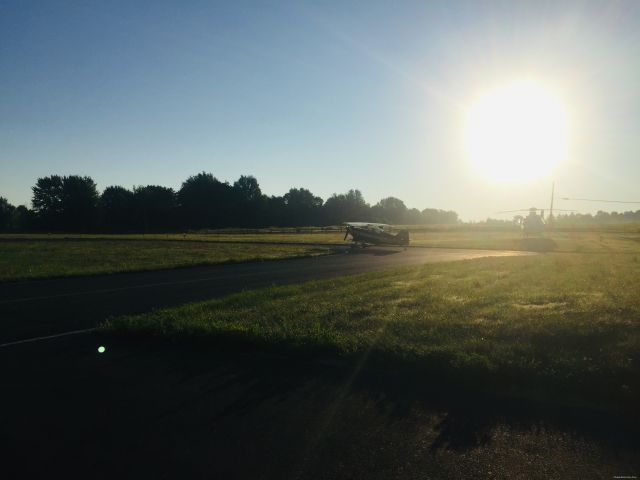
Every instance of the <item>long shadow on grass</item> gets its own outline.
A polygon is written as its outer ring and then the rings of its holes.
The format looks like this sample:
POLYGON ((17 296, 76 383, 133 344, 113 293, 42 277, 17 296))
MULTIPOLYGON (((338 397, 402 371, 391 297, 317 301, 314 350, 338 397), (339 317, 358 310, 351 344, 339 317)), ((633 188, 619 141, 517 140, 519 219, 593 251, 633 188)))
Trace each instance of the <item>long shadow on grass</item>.
POLYGON ((238 388, 243 390, 243 396, 219 411, 213 420, 229 415, 244 415, 265 403, 284 402, 293 395, 298 398, 308 398, 316 394, 314 390, 318 388, 331 390, 332 410, 340 410, 341 404, 364 399, 374 402, 378 411, 392 423, 412 416, 417 409, 435 414, 438 418, 435 428, 439 434, 429 448, 433 451, 438 449, 465 451, 491 442, 492 434, 497 426, 506 425, 524 432, 537 431, 551 428, 559 430, 578 438, 585 438, 614 447, 636 452, 640 446, 640 420, 635 409, 620 411, 607 410, 593 406, 557 405, 546 399, 509 398, 479 389, 475 381, 468 385, 457 379, 451 381, 444 375, 432 374, 398 365, 390 369, 382 369, 359 362, 336 362, 327 357, 314 358, 313 354, 306 356, 293 353, 279 353, 253 346, 234 343, 203 345, 183 344, 154 340, 144 348, 159 349, 168 357, 164 361, 174 361, 186 379, 210 375, 212 365, 224 364, 236 373, 225 380, 224 389, 238 388))
POLYGON ((382 256, 386 256, 396 254, 401 252, 404 250, 391 247, 384 248, 372 247, 361 248, 353 246, 349 249, 348 253, 351 255, 365 255, 382 256))
POLYGON ((91 335, 0 351, 1 394, 4 407, 0 415, 0 448, 7 460, 3 472, 18 468, 20 479, 71 470, 85 478, 209 478, 291 478, 306 472, 325 472, 324 478, 340 476, 336 469, 341 461, 355 463, 360 477, 365 478, 382 466, 399 465, 411 458, 421 423, 428 422, 432 433, 428 450, 462 452, 492 444, 495 429, 506 425, 512 432, 561 431, 573 437, 631 453, 640 447, 637 418, 590 408, 557 407, 524 400, 501 400, 486 394, 475 394, 456 384, 401 369, 379 371, 360 364, 343 365, 298 355, 278 354, 254 347, 228 343, 197 345, 91 335), (97 354, 95 346, 101 344, 108 346, 105 354, 97 354))

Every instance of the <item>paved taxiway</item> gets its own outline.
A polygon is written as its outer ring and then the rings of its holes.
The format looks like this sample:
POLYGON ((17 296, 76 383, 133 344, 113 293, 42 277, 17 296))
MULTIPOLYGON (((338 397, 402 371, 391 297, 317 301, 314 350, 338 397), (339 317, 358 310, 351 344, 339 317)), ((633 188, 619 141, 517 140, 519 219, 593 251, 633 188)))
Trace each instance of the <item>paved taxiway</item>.
POLYGON ((526 252, 425 248, 370 248, 318 257, 208 266, 166 270, 44 280, 0 284, 0 344, 94 327, 108 316, 139 313, 163 307, 220 296, 244 290, 274 285, 288 284, 371 271, 388 267, 469 259, 490 256, 528 255, 526 252))

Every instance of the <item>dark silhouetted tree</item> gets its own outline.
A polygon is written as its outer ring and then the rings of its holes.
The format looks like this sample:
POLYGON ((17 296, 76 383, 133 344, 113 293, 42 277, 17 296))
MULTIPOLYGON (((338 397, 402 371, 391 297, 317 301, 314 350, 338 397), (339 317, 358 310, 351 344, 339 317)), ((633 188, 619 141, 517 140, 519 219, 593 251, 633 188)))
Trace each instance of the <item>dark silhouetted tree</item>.
POLYGON ((157 231, 175 228, 177 205, 176 195, 173 189, 161 186, 150 185, 134 187, 133 194, 133 207, 134 223, 137 229, 141 229, 145 231, 157 231))
POLYGON ((64 229, 72 231, 87 231, 92 229, 96 225, 97 215, 97 205, 99 197, 95 182, 88 176, 82 177, 74 175, 63 177, 62 216, 62 224, 64 229))
POLYGON ((285 208, 286 225, 293 226, 304 226, 317 225, 321 222, 321 218, 323 202, 322 198, 313 195, 309 190, 302 188, 293 188, 283 197, 285 208))
POLYGON ((135 225, 133 224, 134 196, 133 192, 121 186, 110 186, 105 189, 100 197, 99 206, 101 224, 104 229, 112 231, 125 231, 135 229, 135 225))
MULTIPOLYGON (((119 186, 109 186, 98 196, 95 183, 90 177, 54 175, 38 179, 33 189, 32 210, 21 207, 15 208, 7 221, 7 202, 0 204, 0 229, 34 229, 84 231, 97 227, 107 231, 158 231, 182 228, 195 228, 334 225, 347 221, 377 221, 396 224, 438 224, 459 222, 456 212, 431 209, 408 209, 400 199, 393 197, 383 199, 371 208, 360 191, 353 189, 343 194, 334 194, 323 203, 322 199, 305 188, 292 188, 283 196, 265 196, 256 178, 250 175, 243 175, 232 185, 218 180, 210 173, 202 172, 187 178, 177 193, 170 188, 150 185, 136 187, 131 191, 119 186)), ((638 212, 614 213, 599 212, 595 217, 572 216, 567 221, 580 221, 617 222, 638 221, 638 212)))
POLYGON ((261 223, 266 226, 286 226, 291 225, 287 217, 284 197, 280 196, 273 196, 269 197, 265 197, 263 201, 261 217, 263 221, 261 223))
POLYGON ((34 211, 29 209, 25 205, 17 206, 13 212, 11 223, 11 229, 15 231, 29 231, 34 230, 38 228, 37 222, 37 218, 34 211))
POLYGON ((9 203, 7 199, 3 197, 0 197, 0 231, 7 231, 11 229, 12 223, 15 207, 9 203))
POLYGON ((39 178, 32 189, 33 193, 32 202, 33 208, 41 228, 53 230, 86 231, 92 228, 95 224, 98 195, 95 182, 89 177, 52 175, 48 177, 39 178))
POLYGON ((242 175, 233 185, 233 188, 240 200, 247 203, 259 200, 262 194, 257 179, 251 175, 247 176, 242 175))
POLYGON ((400 224, 407 223, 405 217, 408 209, 402 201, 394 197, 388 197, 381 200, 372 208, 372 214, 383 223, 400 224))
POLYGON ((360 191, 352 189, 345 194, 333 194, 325 203, 323 208, 325 216, 325 224, 338 224, 349 221, 370 221, 370 207, 365 201, 360 191))
POLYGON ((32 199, 32 206, 38 222, 42 229, 57 229, 61 228, 60 222, 62 215, 63 189, 63 177, 56 175, 46 177, 38 178, 36 184, 32 189, 33 194, 32 199))
POLYGON ((188 178, 182 185, 177 195, 180 211, 180 224, 192 228, 208 228, 226 226, 231 222, 233 195, 232 187, 226 182, 221 182, 209 173, 203 172, 188 178))
POLYGON ((233 190, 235 202, 233 214, 234 214, 233 223, 238 226, 259 226, 264 224, 264 221, 260 219, 260 214, 263 213, 263 197, 257 179, 251 175, 247 176, 242 175, 233 185, 233 190))

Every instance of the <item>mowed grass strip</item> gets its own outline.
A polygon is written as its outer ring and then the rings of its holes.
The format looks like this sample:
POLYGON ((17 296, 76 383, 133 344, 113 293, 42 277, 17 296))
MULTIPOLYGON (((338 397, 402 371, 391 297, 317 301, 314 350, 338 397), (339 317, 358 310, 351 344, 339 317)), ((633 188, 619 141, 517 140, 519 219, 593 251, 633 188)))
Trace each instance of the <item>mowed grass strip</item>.
POLYGON ((0 281, 11 281, 38 278, 111 273, 130 271, 138 271, 223 263, 278 259, 302 256, 311 256, 327 254, 331 252, 329 248, 305 245, 271 245, 160 241, 151 240, 131 242, 99 240, 81 240, 35 241, 21 240, 19 241, 0 241, 0 281))
POLYGON ((102 331, 205 342, 231 339, 309 354, 330 354, 349 359, 367 358, 367 364, 385 368, 412 368, 434 375, 462 384, 525 395, 558 396, 597 402, 628 402, 639 397, 640 375, 640 262, 637 255, 581 255, 551 254, 529 257, 493 258, 402 268, 303 284, 249 291, 214 300, 144 314, 111 319, 102 326, 102 331))
POLYGON ((547 252, 551 251, 573 253, 640 253, 640 226, 636 225, 612 227, 595 227, 591 229, 571 229, 546 232, 544 236, 536 236, 525 238, 519 230, 504 229, 500 230, 482 230, 468 231, 460 230, 418 231, 410 233, 411 245, 418 246, 457 248, 494 249, 536 251, 547 252))
POLYGON ((265 243, 318 243, 322 244, 343 243, 344 232, 334 231, 309 233, 304 230, 297 232, 277 232, 261 231, 248 230, 228 233, 224 231, 217 233, 206 232, 202 233, 159 233, 141 234, 137 233, 129 234, 82 234, 60 233, 45 234, 39 233, 9 234, 0 234, 0 240, 48 240, 52 241, 59 240, 98 240, 147 241, 151 240, 162 241, 202 242, 265 243))
MULTIPOLYGON (((521 231, 515 227, 506 227, 494 228, 474 226, 400 226, 410 230, 410 244, 414 246, 449 248, 493 249, 582 253, 600 252, 605 253, 640 253, 640 224, 626 224, 624 225, 605 225, 583 226, 571 228, 561 227, 540 237, 524 238, 521 231)), ((210 242, 239 242, 340 244, 344 243, 344 232, 334 231, 315 231, 311 233, 307 230, 274 232, 266 229, 259 230, 182 233, 126 234, 0 234, 0 240, 108 240, 210 242)))

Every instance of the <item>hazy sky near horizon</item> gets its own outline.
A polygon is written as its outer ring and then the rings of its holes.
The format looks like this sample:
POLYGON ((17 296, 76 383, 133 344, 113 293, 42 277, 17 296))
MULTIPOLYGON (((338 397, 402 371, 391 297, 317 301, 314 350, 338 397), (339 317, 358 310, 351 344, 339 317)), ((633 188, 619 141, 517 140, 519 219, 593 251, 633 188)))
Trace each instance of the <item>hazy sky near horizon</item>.
MULTIPOLYGON (((487 1, 319 2, 10 1, 0 0, 0 194, 15 204, 28 204, 36 178, 52 174, 90 174, 99 186, 159 184, 176 188, 189 176, 203 170, 231 183, 242 174, 256 175, 265 194, 282 195, 291 187, 305 187, 323 198, 358 187, 370 204, 388 196, 398 196, 408 207, 453 209, 465 220, 494 217, 497 210, 548 206, 552 179, 560 196, 640 201, 640 1, 491 2, 487 1), (561 100, 569 118, 568 156, 549 174, 535 180, 495 182, 473 171, 464 149, 464 113, 482 93, 521 78, 541 84, 561 100)), ((640 206, 559 202, 556 206, 584 211, 636 209, 640 206)))

